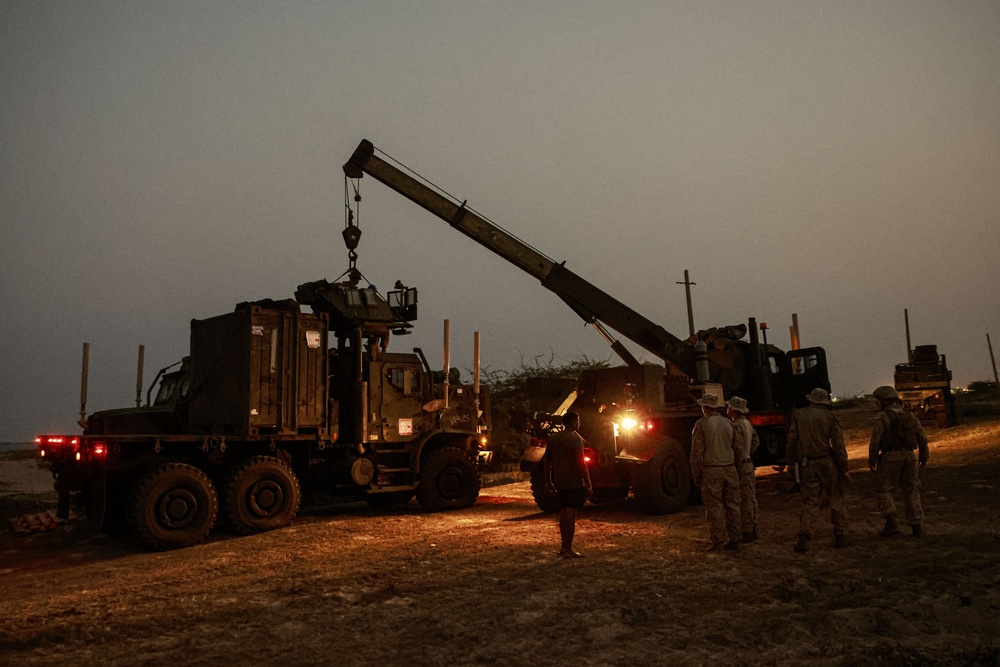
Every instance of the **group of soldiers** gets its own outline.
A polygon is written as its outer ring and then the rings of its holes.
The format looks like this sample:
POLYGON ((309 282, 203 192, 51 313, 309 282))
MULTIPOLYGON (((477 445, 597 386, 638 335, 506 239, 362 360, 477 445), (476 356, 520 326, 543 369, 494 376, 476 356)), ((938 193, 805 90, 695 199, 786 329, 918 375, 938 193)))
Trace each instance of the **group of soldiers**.
MULTIPOLYGON (((758 537, 755 473, 751 457, 760 442, 748 418, 747 400, 736 396, 724 403, 717 395, 707 394, 697 401, 704 413, 692 430, 691 469, 693 480, 700 487, 710 531, 711 544, 709 551, 738 551, 741 543, 754 542, 758 537)), ((805 553, 822 511, 829 509, 835 548, 847 547, 846 491, 849 482, 848 457, 840 423, 832 411, 832 403, 826 390, 817 387, 807 396, 809 405, 794 412, 789 428, 786 451, 787 463, 798 467, 802 504, 794 552, 805 553)), ((886 522, 879 536, 889 537, 900 532, 893 492, 898 485, 903 494, 905 518, 915 538, 923 535, 923 516, 918 469, 926 464, 929 454, 927 438, 916 416, 904 410, 896 390, 889 386, 880 386, 873 393, 879 412, 873 423, 868 456, 868 468, 874 472, 878 509, 886 522)))

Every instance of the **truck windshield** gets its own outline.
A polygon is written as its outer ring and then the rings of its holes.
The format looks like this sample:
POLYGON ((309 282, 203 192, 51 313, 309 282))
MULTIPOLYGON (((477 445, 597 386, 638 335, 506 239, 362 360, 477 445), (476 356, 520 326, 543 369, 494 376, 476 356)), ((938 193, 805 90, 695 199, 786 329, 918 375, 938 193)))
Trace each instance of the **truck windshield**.
POLYGON ((156 395, 153 405, 162 405, 167 404, 178 398, 183 399, 187 396, 190 380, 186 375, 178 374, 171 374, 163 377, 156 395))

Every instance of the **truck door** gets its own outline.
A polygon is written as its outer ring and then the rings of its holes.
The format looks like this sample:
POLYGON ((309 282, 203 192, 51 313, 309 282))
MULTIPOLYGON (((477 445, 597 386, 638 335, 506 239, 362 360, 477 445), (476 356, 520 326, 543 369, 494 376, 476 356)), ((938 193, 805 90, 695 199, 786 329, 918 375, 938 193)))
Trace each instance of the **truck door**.
POLYGON ((785 353, 785 361, 787 372, 784 392, 788 400, 797 407, 801 407, 807 404, 806 397, 814 388, 822 388, 830 392, 830 386, 825 351, 821 346, 789 351, 785 353))
POLYGON ((396 363, 388 363, 383 367, 381 409, 382 439, 387 442, 404 442, 412 440, 417 434, 419 421, 422 414, 421 386, 422 370, 420 364, 396 363))

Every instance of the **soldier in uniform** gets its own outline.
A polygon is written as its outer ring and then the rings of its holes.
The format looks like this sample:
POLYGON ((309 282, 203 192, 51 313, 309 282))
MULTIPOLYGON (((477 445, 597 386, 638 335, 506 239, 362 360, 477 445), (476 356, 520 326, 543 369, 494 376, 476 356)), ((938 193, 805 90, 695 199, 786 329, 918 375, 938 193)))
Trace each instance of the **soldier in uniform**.
POLYGON ((786 458, 789 463, 799 463, 803 506, 800 512, 799 530, 794 552, 805 553, 808 541, 813 538, 813 527, 822 509, 829 507, 834 531, 834 548, 846 547, 846 484, 850 479, 847 471, 848 457, 839 421, 832 411, 832 404, 827 391, 817 387, 807 396, 809 405, 796 411, 792 417, 787 440, 786 458))
POLYGON ((918 418, 911 413, 904 410, 896 390, 890 386, 880 386, 872 393, 880 411, 873 422, 869 451, 869 468, 875 473, 876 493, 878 508, 885 521, 885 525, 879 536, 886 537, 899 533, 896 520, 896 509, 893 499, 893 490, 897 485, 902 489, 906 520, 910 524, 913 536, 920 538, 923 534, 922 522, 923 514, 920 495, 921 487, 917 468, 925 466, 929 458, 928 442, 918 418), (915 457, 914 450, 920 453, 915 457))
POLYGON ((547 489, 556 493, 561 507, 559 521, 561 544, 559 555, 564 558, 578 558, 582 555, 573 549, 573 543, 577 513, 585 504, 592 491, 592 484, 584 458, 584 439, 579 435, 580 417, 576 412, 567 412, 563 418, 565 428, 549 437, 543 461, 547 482, 547 489))
POLYGON ((758 531, 757 520, 758 506, 755 489, 755 470, 751 455, 759 448, 759 438, 755 430, 747 418, 748 409, 746 400, 734 395, 727 403, 728 408, 727 413, 733 423, 735 440, 739 447, 736 466, 739 474, 739 481, 741 504, 742 542, 749 543, 758 539, 758 531))
POLYGON ((696 401, 703 411, 703 417, 698 420, 693 428, 690 460, 692 477, 701 489, 703 501, 710 529, 711 544, 709 551, 715 552, 723 550, 738 551, 741 538, 739 480, 736 465, 738 455, 732 422, 721 413, 727 407, 717 396, 709 394, 696 401))

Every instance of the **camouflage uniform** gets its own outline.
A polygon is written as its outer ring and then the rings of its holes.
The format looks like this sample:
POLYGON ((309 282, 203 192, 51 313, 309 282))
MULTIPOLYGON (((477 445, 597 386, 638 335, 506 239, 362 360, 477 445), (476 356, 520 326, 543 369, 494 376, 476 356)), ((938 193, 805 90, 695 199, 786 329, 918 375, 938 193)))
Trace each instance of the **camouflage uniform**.
POLYGON ((739 475, 739 482, 741 501, 741 516, 743 541, 750 541, 756 538, 758 506, 755 488, 755 470, 751 455, 759 446, 759 437, 750 422, 744 417, 740 416, 733 421, 735 439, 739 449, 737 455, 738 459, 737 468, 739 475))
POLYGON ((797 551, 805 551, 805 540, 812 540, 814 527, 819 519, 823 509, 829 508, 835 536, 835 546, 846 546, 845 535, 847 526, 846 503, 846 481, 848 459, 839 419, 829 410, 811 399, 810 405, 795 412, 792 418, 788 435, 786 457, 789 463, 798 463, 800 467, 800 480, 803 505, 800 514, 797 551))
POLYGON ((735 550, 741 538, 740 527, 740 509, 739 480, 735 463, 737 455, 732 422, 721 414, 715 413, 703 417, 697 421, 692 432, 692 444, 690 460, 693 480, 699 485, 710 529, 710 536, 714 550, 724 545, 735 550))
POLYGON ((897 484, 902 489, 906 521, 919 533, 923 515, 921 500, 921 486, 918 473, 918 459, 913 450, 919 450, 919 463, 926 463, 929 457, 928 441, 918 418, 894 401, 880 411, 873 423, 869 449, 869 467, 875 470, 876 497, 879 511, 886 520, 892 519, 893 528, 884 531, 890 535, 894 530, 896 507, 892 495, 897 484))

